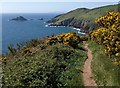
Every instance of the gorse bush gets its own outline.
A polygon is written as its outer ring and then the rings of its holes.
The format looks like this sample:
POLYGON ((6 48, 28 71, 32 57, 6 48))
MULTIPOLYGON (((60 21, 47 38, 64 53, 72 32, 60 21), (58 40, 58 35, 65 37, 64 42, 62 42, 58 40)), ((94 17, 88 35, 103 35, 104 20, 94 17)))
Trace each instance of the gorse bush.
POLYGON ((47 43, 51 45, 53 44, 60 43, 67 45, 69 45, 73 47, 73 48, 77 47, 78 43, 80 42, 80 38, 79 35, 74 32, 68 32, 70 33, 66 33, 60 34, 57 36, 49 38, 48 39, 47 43))
POLYGON ((24 41, 16 44, 17 45, 12 45, 12 44, 8 46, 8 49, 10 51, 3 54, 8 58, 6 59, 14 59, 21 56, 25 56, 29 55, 29 56, 34 54, 37 50, 42 50, 46 48, 48 46, 45 42, 46 39, 48 39, 48 38, 44 38, 42 39, 32 39, 28 41, 24 41))
POLYGON ((118 12, 106 12, 108 13, 104 16, 100 17, 95 21, 98 25, 102 27, 109 28, 114 27, 112 28, 117 27, 119 27, 120 25, 120 13, 118 12))
POLYGON ((31 50, 30 48, 23 48, 21 53, 23 54, 21 55, 27 55, 33 52, 31 50))
POLYGON ((91 39, 98 43, 99 44, 103 46, 104 46, 104 50, 107 55, 112 58, 113 57, 118 58, 114 60, 118 62, 120 61, 120 13, 118 12, 107 12, 107 13, 106 15, 101 17, 96 20, 96 23, 101 27, 99 28, 98 29, 93 31, 90 35, 91 39))
POLYGON ((66 45, 69 45, 73 47, 76 47, 79 42, 80 42, 80 38, 79 35, 74 32, 72 32, 65 34, 61 34, 57 36, 59 42, 61 42, 66 45))
POLYGON ((87 35, 85 36, 80 36, 80 41, 87 41, 89 37, 87 35))

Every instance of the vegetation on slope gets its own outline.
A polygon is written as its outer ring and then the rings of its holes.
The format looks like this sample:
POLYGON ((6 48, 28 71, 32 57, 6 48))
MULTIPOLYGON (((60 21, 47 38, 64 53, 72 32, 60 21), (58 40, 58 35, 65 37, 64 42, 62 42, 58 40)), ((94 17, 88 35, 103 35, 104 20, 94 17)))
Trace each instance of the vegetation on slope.
MULTIPOLYGON (((74 47, 68 44, 70 43, 71 44, 71 41, 67 41, 68 42, 67 44, 62 42, 55 39, 56 37, 61 36, 59 35, 57 36, 53 36, 42 40, 34 41, 29 42, 27 46, 22 47, 18 50, 15 51, 17 51, 16 54, 9 54, 5 57, 3 58, 7 58, 6 62, 3 63, 5 63, 3 66, 3 87, 8 87, 6 86, 13 87, 33 87, 50 88, 68 87, 77 86, 83 86, 82 75, 82 69, 84 62, 87 57, 86 52, 81 47, 82 41, 79 42, 79 46, 77 42, 77 44, 75 44, 79 47, 74 47)), ((74 33, 66 33, 68 34, 62 34, 60 35, 65 35, 62 39, 71 38, 75 39, 78 38, 78 35, 74 33), (69 35, 69 37, 67 36, 66 35, 69 35), (75 35, 73 36, 72 34, 73 34, 75 35)), ((77 41, 72 41, 72 42, 76 42, 77 41)))
POLYGON ((120 86, 120 76, 119 78, 120 72, 120 67, 112 62, 109 58, 108 60, 109 56, 104 53, 103 49, 104 48, 93 41, 88 41, 89 46, 92 51, 93 56, 92 67, 92 71, 94 76, 94 80, 95 78, 97 83, 99 86, 120 86))
POLYGON ((105 86, 120 86, 120 76, 119 78, 120 72, 120 13, 118 12, 108 12, 105 16, 99 17, 97 20, 96 18, 96 22, 99 26, 99 28, 91 32, 90 35, 91 41, 88 41, 89 45, 90 49, 91 48, 93 55, 92 69, 93 71, 94 77, 96 80, 98 85, 105 86))
POLYGON ((97 43, 103 46, 104 48, 105 53, 109 56, 109 58, 113 59, 113 60, 118 62, 120 65, 120 13, 118 12, 108 12, 105 16, 98 18, 96 21, 97 24, 100 25, 100 28, 97 29, 93 31, 90 35, 92 40, 93 40, 97 43))
POLYGON ((86 32, 88 32, 92 30, 97 27, 97 26, 94 21, 95 21, 95 19, 106 14, 106 11, 117 11, 118 7, 118 5, 112 5, 108 6, 105 6, 92 9, 82 8, 71 11, 65 14, 62 14, 57 16, 49 21, 48 22, 53 24, 50 25, 56 25, 61 26, 59 25, 64 26, 71 26, 76 27, 81 29, 81 31, 86 32))

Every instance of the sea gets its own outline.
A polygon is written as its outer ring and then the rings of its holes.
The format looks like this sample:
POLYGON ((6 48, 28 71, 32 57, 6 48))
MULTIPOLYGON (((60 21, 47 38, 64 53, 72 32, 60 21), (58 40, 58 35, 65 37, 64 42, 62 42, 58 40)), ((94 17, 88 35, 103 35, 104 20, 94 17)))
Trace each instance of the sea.
POLYGON ((79 34, 80 35, 85 35, 79 31, 81 30, 77 28, 70 27, 58 26, 60 27, 52 26, 48 26, 48 23, 45 22, 47 21, 60 14, 61 13, 15 13, 17 14, 13 13, 8 13, 10 14, 2 14, 2 52, 0 52, 0 53, 4 53, 9 52, 8 47, 8 45, 13 44, 11 45, 16 46, 16 44, 21 42, 31 40, 31 39, 42 38, 52 35, 52 34, 57 35, 62 33, 66 33, 72 31, 73 31, 79 34), (9 21, 9 19, 15 18, 19 16, 23 16, 25 18, 29 20, 26 21, 9 21), (41 18, 43 18, 43 20, 38 20, 41 18))

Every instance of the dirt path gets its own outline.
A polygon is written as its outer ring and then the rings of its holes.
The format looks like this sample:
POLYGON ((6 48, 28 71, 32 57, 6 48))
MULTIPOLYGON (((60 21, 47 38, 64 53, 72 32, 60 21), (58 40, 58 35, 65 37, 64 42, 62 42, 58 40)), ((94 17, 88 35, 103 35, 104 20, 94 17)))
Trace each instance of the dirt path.
POLYGON ((85 44, 84 48, 87 50, 87 55, 88 57, 84 64, 83 71, 83 76, 84 86, 96 86, 93 88, 97 88, 97 85, 95 81, 92 76, 91 68, 92 56, 92 51, 88 48, 88 44, 85 44))

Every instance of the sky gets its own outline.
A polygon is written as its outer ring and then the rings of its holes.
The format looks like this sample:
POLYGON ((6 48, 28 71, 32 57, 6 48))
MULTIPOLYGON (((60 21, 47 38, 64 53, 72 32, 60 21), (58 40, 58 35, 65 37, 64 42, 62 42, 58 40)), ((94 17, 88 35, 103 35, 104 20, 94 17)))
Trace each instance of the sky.
POLYGON ((117 4, 118 3, 117 1, 113 2, 113 0, 110 2, 7 2, 8 1, 6 0, 6 2, 5 2, 0 3, 2 7, 2 13, 59 13, 63 12, 61 13, 67 12, 71 10, 73 10, 79 8, 91 8, 89 9, 102 6, 117 4))
POLYGON ((0 2, 118 2, 120 0, 0 0, 0 2))

